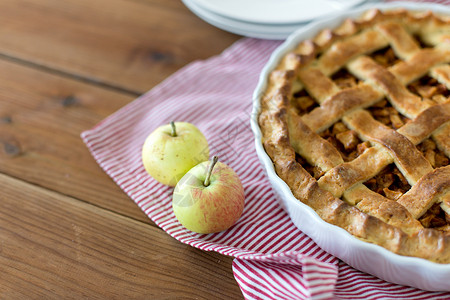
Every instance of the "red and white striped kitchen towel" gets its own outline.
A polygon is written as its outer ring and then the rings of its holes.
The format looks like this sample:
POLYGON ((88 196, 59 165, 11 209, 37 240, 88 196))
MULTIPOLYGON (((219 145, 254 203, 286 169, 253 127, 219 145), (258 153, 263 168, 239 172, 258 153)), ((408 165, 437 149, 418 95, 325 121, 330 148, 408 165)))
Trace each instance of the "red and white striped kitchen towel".
POLYGON ((428 292, 409 287, 392 284, 354 269, 321 249, 307 236, 295 227, 278 203, 255 152, 253 135, 249 123, 252 101, 252 93, 256 85, 260 71, 279 42, 244 38, 218 56, 202 61, 191 63, 151 90, 89 130, 82 133, 82 138, 99 164, 105 171, 157 225, 179 241, 207 251, 214 251, 234 257, 233 266, 234 275, 246 299, 384 299, 388 298, 433 299, 450 298, 450 293, 428 292), (190 122, 196 125, 205 135, 209 142, 211 154, 220 156, 220 160, 234 169, 240 177, 245 190, 246 202, 244 213, 236 225, 224 232, 207 235, 195 234, 183 228, 174 216, 171 206, 172 189, 156 182, 145 171, 141 162, 141 147, 147 135, 159 126, 173 120, 190 122))

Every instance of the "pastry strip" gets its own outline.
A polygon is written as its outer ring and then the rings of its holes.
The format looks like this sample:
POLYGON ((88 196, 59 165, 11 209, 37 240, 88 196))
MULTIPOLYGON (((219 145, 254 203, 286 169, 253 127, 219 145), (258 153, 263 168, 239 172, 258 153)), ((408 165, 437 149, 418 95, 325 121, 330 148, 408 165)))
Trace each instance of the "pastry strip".
POLYGON ((399 24, 395 22, 384 22, 374 27, 378 30, 388 39, 389 43, 397 56, 403 59, 407 59, 415 53, 421 50, 417 43, 405 29, 404 27, 399 24))
POLYGON ((319 104, 323 103, 327 99, 338 93, 340 90, 332 80, 324 74, 323 75, 322 71, 315 67, 307 67, 299 70, 298 75, 299 79, 304 83, 306 89, 310 95, 316 99, 319 104))
POLYGON ((288 122, 290 142, 295 151, 307 160, 309 164, 317 167, 324 172, 326 172, 335 166, 344 162, 338 150, 331 144, 309 128, 296 113, 293 108, 288 108, 288 122))
POLYGON ((444 103, 444 104, 432 106, 425 110, 420 114, 413 120, 409 122, 396 131, 401 134, 410 140, 413 144, 417 145, 425 139, 429 137, 434 131, 447 122, 450 121, 450 102, 444 103))
MULTIPOLYGON (((358 157, 352 161, 344 163, 332 169, 323 175, 318 181, 320 187, 333 193, 334 197, 340 197, 345 190, 360 182, 364 182, 373 177, 389 164, 394 162, 393 158, 385 148, 379 145, 375 144, 375 146, 369 148, 358 157)), ((440 126, 450 120, 450 102, 445 104, 434 106, 429 108, 423 112, 415 119, 406 124, 396 131, 408 138, 415 146, 427 138, 440 126)), ((445 140, 443 136, 448 137, 448 132, 442 132, 442 140, 445 140)), ((436 139, 440 139, 440 136, 435 133, 436 139)), ((450 128, 450 124, 445 124, 446 128, 450 128)), ((439 141, 437 143, 439 148, 439 141)))
MULTIPOLYGON (((280 71, 275 71, 270 74, 270 76, 267 89, 266 88, 265 94, 261 97, 268 99, 272 98, 276 94, 284 94, 290 91, 292 83, 294 76, 294 71, 286 71, 278 70, 280 71)), ((262 101, 261 106, 267 105, 267 101, 262 101)))
POLYGON ((346 114, 353 110, 370 106, 380 100, 384 95, 367 84, 362 84, 355 87, 343 90, 333 96, 324 102, 323 102, 321 106, 314 109, 309 113, 302 116, 302 120, 315 132, 321 132, 333 124, 340 119, 346 114))
POLYGON ((350 200, 363 212, 378 218, 391 225, 401 228, 406 233, 410 235, 416 233, 423 228, 420 222, 413 218, 411 214, 402 205, 395 201, 386 198, 379 194, 372 191, 362 184, 358 184, 353 187, 344 193, 343 197, 347 200, 350 200))
POLYGON ((450 61, 450 50, 442 48, 427 48, 418 52, 405 61, 400 62, 393 66, 389 69, 391 73, 395 75, 402 84, 406 85, 423 76, 427 74, 432 67, 439 64, 445 63, 450 61))
POLYGON ((425 44, 435 46, 441 45, 444 43, 448 43, 448 39, 450 35, 450 27, 448 23, 448 20, 443 22, 444 21, 434 18, 430 14, 428 17, 423 19, 421 23, 418 27, 416 33, 425 44))
POLYGON ((427 174, 422 178, 406 193, 397 200, 397 202, 404 206, 411 214, 414 218, 418 219, 436 202, 440 203, 445 196, 450 192, 450 165, 439 168, 427 174))
POLYGON ((444 152, 447 157, 450 158, 450 138, 449 140, 450 134, 450 124, 448 121, 447 123, 443 125, 432 133, 432 137, 434 141, 435 141, 437 146, 440 151, 444 152))
POLYGON ((431 76, 447 87, 447 89, 450 89, 450 65, 446 64, 442 65, 439 65, 431 69, 430 74, 431 76))
POLYGON ((381 146, 377 145, 366 150, 359 156, 350 162, 343 163, 330 170, 319 179, 318 182, 320 187, 331 192, 336 197, 341 197, 345 190, 358 183, 364 182, 378 174, 381 170, 394 161, 393 157, 381 146))
POLYGON ((343 66, 349 61, 354 58, 365 53, 368 53, 388 46, 388 42, 382 34, 375 30, 371 29, 367 29, 360 33, 343 40, 336 43, 319 57, 317 64, 317 67, 326 75, 331 75, 343 66))
POLYGON ((361 56, 348 64, 349 71, 356 76, 372 84, 374 88, 379 89, 387 96, 393 106, 404 115, 413 118, 423 110, 427 108, 427 105, 417 96, 408 91, 406 87, 390 72, 385 68, 378 64, 370 58, 366 56, 361 56))
POLYGON ((349 114, 343 118, 344 123, 350 128, 356 131, 362 140, 368 140, 376 142, 386 147, 394 159, 394 162, 405 177, 410 185, 412 186, 424 175, 433 170, 433 169, 429 162, 425 159, 420 151, 405 137, 394 130, 387 127, 373 119, 369 112, 362 110, 358 110, 349 114))

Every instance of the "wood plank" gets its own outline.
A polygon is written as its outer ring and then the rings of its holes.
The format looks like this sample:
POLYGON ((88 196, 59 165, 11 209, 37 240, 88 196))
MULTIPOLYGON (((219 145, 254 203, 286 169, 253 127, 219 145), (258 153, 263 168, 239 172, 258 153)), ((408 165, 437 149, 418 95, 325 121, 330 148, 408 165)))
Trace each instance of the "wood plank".
POLYGON ((166 298, 227 299, 242 299, 242 295, 232 275, 231 266, 231 259, 217 254, 200 251, 180 243, 155 227, 104 210, 76 200, 23 182, 0 174, 0 229, 0 299, 81 299, 143 299, 166 298))
POLYGON ((139 93, 146 91, 170 75, 181 67, 194 60, 207 58, 220 52, 241 37, 223 31, 207 24, 189 11, 180 1, 142 0, 69 0, 65 1, 55 0, 2 0, 0 4, 0 18, 2 22, 0 29, 0 55, 16 58, 71 74, 139 93))
POLYGON ((9 62, 0 60, 0 116, 0 172, 114 211, 145 222, 151 222, 148 218, 136 205, 101 169, 94 160, 80 137, 81 132, 92 127, 100 121, 134 99, 133 97, 73 80, 60 77, 9 62))

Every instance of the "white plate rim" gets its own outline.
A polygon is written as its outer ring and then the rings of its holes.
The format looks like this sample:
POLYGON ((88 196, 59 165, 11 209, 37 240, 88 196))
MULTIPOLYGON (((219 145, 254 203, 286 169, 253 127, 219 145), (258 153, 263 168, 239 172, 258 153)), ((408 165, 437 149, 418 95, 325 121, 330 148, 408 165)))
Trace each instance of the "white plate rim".
MULTIPOLYGON (((395 3, 374 3, 366 5, 338 14, 331 19, 315 21, 301 28, 292 34, 273 52, 261 73, 256 87, 253 94, 253 106, 251 118, 251 127, 254 132, 256 152, 267 173, 272 185, 278 192, 282 207, 289 207, 288 212, 292 219, 293 212, 289 210, 293 208, 313 219, 316 224, 322 229, 332 233, 328 234, 328 238, 344 239, 349 246, 359 251, 376 255, 384 259, 395 268, 409 273, 403 274, 413 274, 417 277, 407 276, 403 278, 398 278, 398 274, 387 274, 381 269, 362 267, 354 263, 350 264, 357 269, 369 273, 387 281, 399 284, 407 285, 430 291, 450 291, 450 264, 439 264, 421 258, 402 256, 389 251, 377 245, 361 241, 340 227, 328 223, 321 219, 313 209, 295 198, 287 185, 276 173, 272 161, 265 151, 262 142, 262 135, 258 123, 258 117, 260 109, 260 99, 266 87, 268 75, 276 66, 281 58, 299 42, 314 36, 323 28, 333 28, 340 24, 346 17, 354 18, 371 8, 378 8, 382 10, 398 8, 405 8, 409 10, 429 10, 439 13, 450 14, 450 7, 432 3, 393 2, 395 3), (443 280, 431 281, 437 278, 443 278, 443 280)), ((348 263, 347 259, 339 251, 339 245, 334 249, 323 249, 348 263)), ((299 228, 306 233, 305 228, 299 228)))
MULTIPOLYGON (((215 14, 223 16, 228 18, 251 23, 269 24, 273 25, 278 24, 290 24, 294 23, 307 22, 336 12, 345 10, 365 2, 367 0, 347 0, 343 1, 331 0, 320 0, 323 2, 328 2, 330 7, 334 6, 334 9, 323 9, 324 3, 320 3, 322 9, 318 12, 306 11, 302 14, 294 13, 290 13, 295 9, 301 12, 300 0, 294 1, 272 0, 273 4, 269 2, 268 5, 272 5, 271 10, 264 9, 258 10, 261 6, 261 0, 191 0, 199 6, 215 14), (279 8, 287 12, 285 15, 280 15, 281 12, 273 13, 273 10, 279 8), (265 13, 269 10, 272 13, 265 13), (260 5, 255 10, 254 7, 260 5), (253 4, 253 10, 250 8, 253 4)), ((314 2, 307 2, 309 6, 314 5, 314 2)))
POLYGON ((242 22, 238 20, 230 19, 220 15, 215 14, 201 7, 191 0, 181 0, 193 13, 206 22, 223 30, 236 34, 256 38, 278 40, 286 39, 289 35, 297 29, 306 23, 302 23, 285 25, 277 25, 257 24, 242 22))

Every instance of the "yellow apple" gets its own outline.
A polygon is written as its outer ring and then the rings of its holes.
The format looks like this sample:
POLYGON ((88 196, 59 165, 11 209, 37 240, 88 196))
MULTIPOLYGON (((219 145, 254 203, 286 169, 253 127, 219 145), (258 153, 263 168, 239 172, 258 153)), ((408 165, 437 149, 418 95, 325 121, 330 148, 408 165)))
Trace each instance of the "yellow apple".
POLYGON ((228 229, 239 219, 244 209, 245 199, 244 190, 239 178, 232 168, 223 163, 217 161, 216 155, 211 162, 206 161, 189 170, 178 183, 174 189, 172 205, 175 215, 182 225, 188 229, 195 232, 204 234, 218 232, 228 229))
POLYGON ((209 157, 209 150, 207 140, 200 130, 192 124, 185 122, 171 122, 170 124, 164 125, 158 128, 147 137, 142 148, 142 160, 145 170, 156 180, 166 185, 175 186, 180 179, 192 168, 203 161, 207 161, 209 157))

